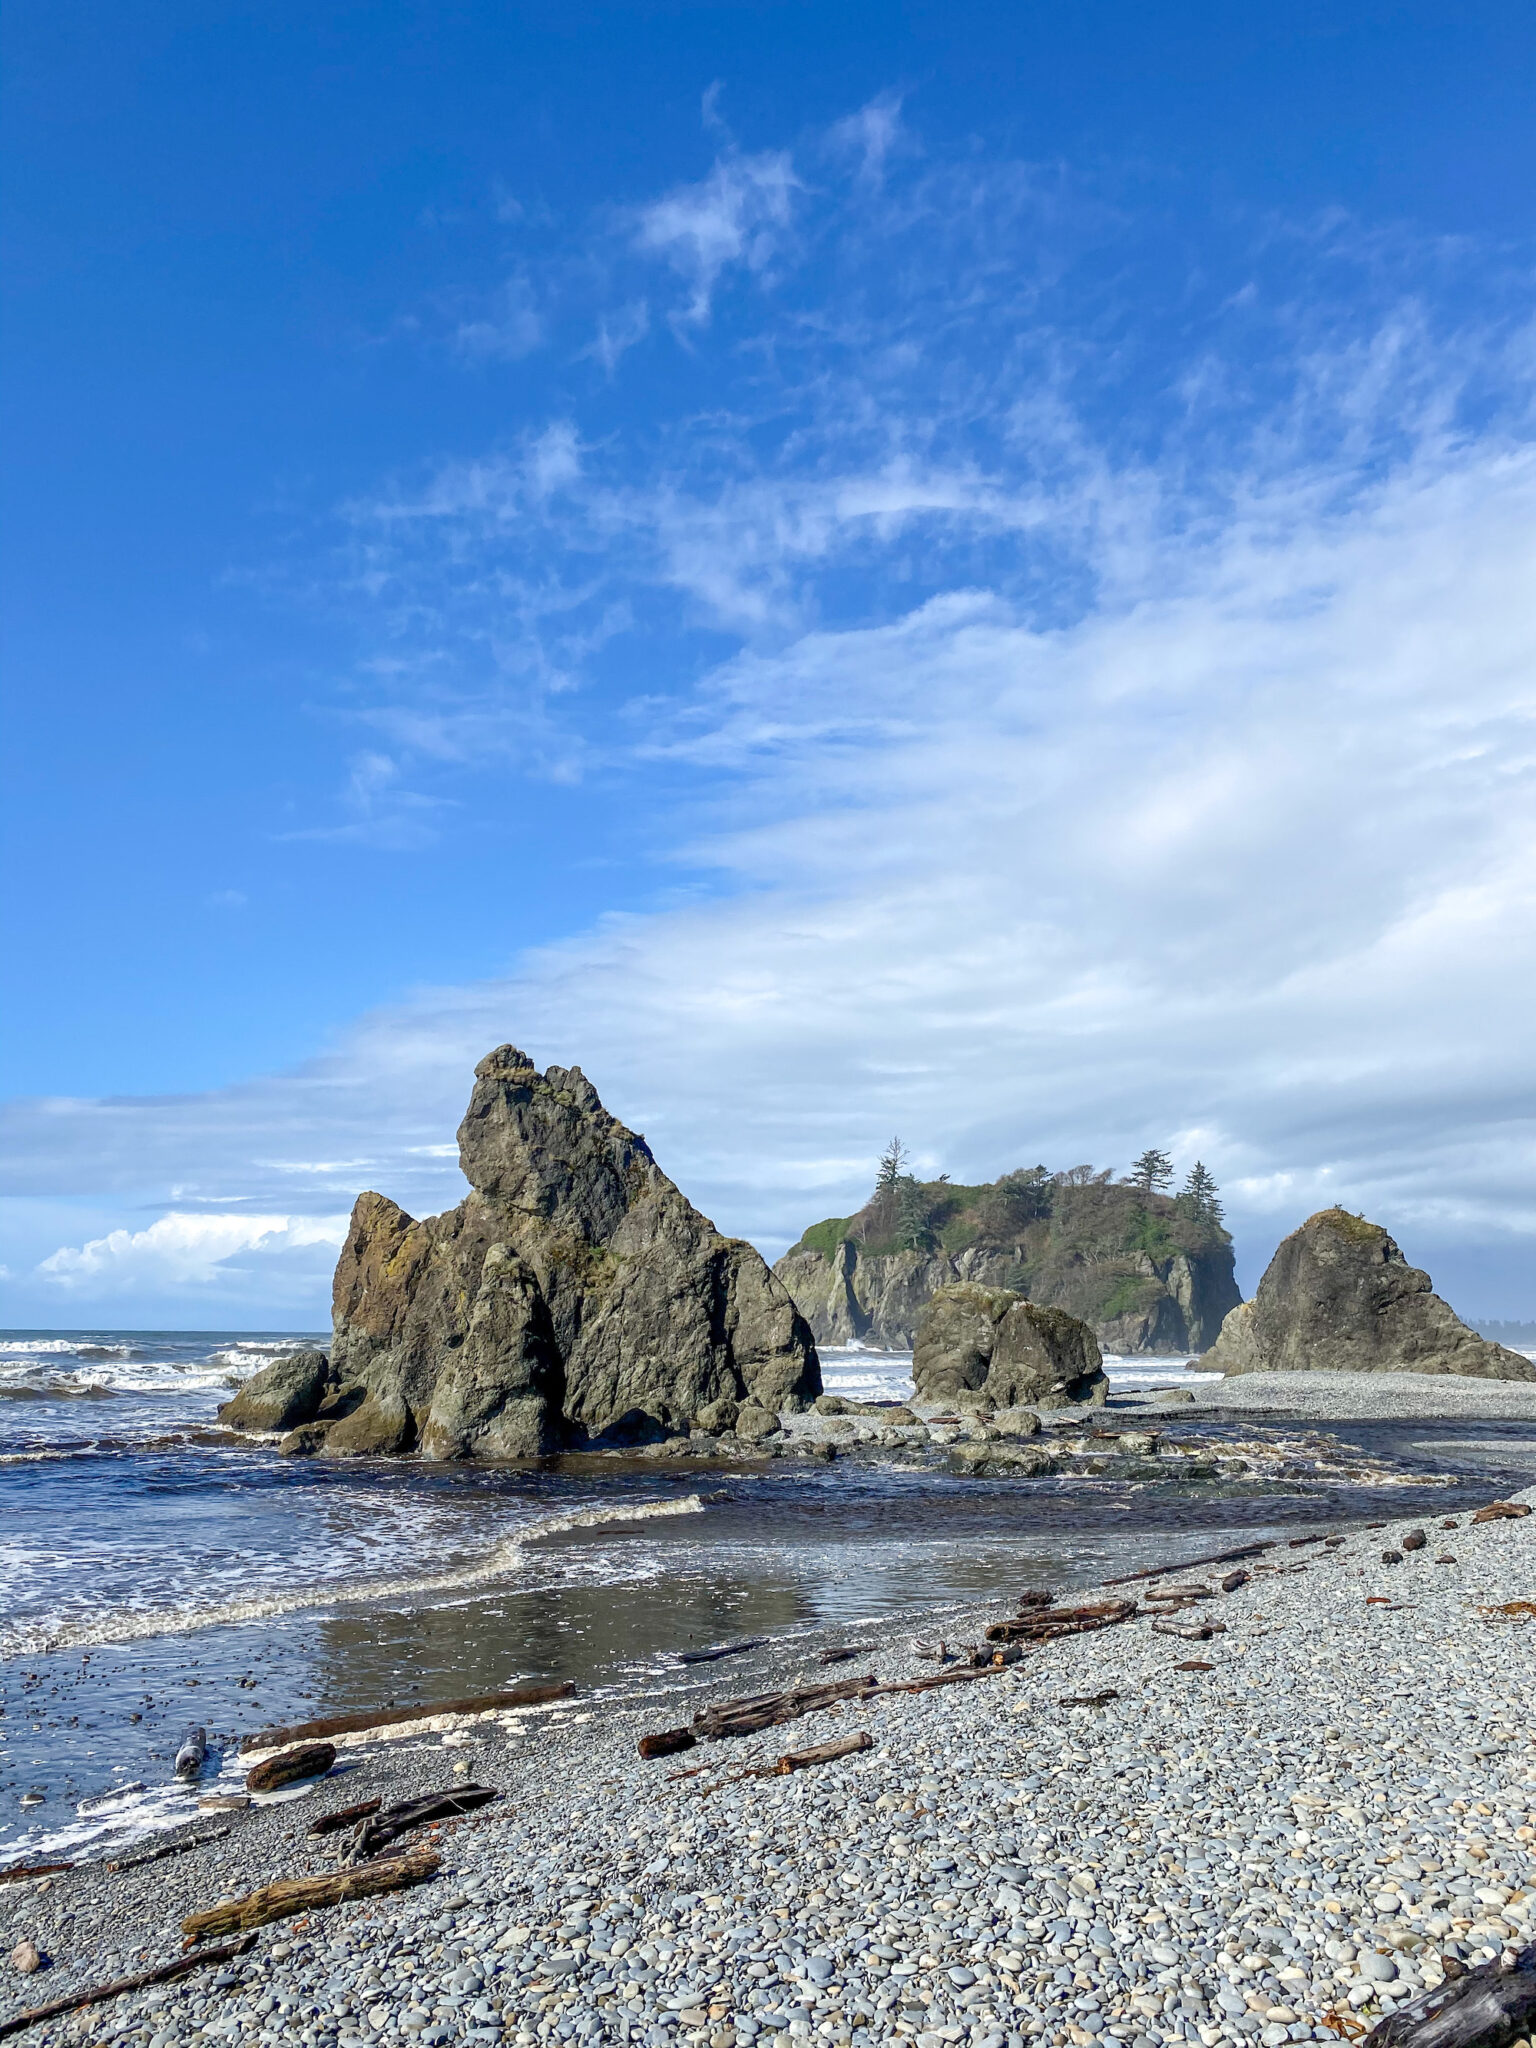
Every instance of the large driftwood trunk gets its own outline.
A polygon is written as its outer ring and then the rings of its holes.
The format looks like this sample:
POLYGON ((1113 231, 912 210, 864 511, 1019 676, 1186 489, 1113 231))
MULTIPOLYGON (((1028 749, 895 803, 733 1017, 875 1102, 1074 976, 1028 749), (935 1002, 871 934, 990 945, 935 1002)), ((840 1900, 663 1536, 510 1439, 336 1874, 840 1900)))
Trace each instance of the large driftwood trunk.
POLYGON ((254 1793, 271 1791, 306 1778, 317 1778, 326 1775, 335 1763, 336 1751, 330 1742, 317 1742, 286 1749, 257 1763, 246 1775, 246 1789, 254 1793))
POLYGON ((1536 2029, 1536 1946, 1534 1942, 1514 1956, 1509 1967, 1498 1961, 1450 1976, 1440 1985, 1418 1996, 1381 2021, 1367 2037, 1367 2048, 1501 2048, 1536 2029))
POLYGON ((359 1898, 401 1890, 436 1876, 441 1858, 432 1850, 418 1849, 393 1858, 320 1876, 276 1881, 240 1897, 190 1915, 182 1922, 182 1931, 193 1943, 210 1936, 259 1927, 269 1922, 359 1898))

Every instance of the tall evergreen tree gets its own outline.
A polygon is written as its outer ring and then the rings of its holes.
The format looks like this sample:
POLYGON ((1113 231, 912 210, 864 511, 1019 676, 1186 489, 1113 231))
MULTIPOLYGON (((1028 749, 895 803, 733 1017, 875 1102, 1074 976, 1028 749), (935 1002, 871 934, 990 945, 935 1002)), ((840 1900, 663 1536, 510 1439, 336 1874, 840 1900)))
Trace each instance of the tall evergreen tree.
POLYGON ((894 1136, 880 1159, 876 1187, 878 1193, 893 1189, 904 1172, 909 1155, 898 1136, 894 1136))
POLYGON ((1172 1160, 1167 1152, 1157 1148, 1148 1148, 1132 1165, 1128 1179, 1129 1184, 1135 1187, 1144 1195, 1166 1191, 1173 1178, 1174 1169, 1172 1160))
POLYGON ((1221 1225, 1224 1214, 1216 1180, 1198 1159, 1187 1175, 1179 1196, 1180 1206, 1196 1219, 1213 1226, 1221 1225))
POLYGON ((904 1249, 923 1250, 931 1247, 930 1205, 922 1187, 911 1174, 903 1174, 895 1184, 897 1200, 897 1235, 904 1249))

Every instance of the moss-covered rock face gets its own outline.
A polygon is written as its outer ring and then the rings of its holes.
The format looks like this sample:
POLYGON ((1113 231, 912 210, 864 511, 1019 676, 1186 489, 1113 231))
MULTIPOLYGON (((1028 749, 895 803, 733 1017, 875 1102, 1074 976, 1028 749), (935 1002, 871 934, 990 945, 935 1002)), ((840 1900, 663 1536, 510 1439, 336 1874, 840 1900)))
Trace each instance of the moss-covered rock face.
POLYGON ((803 1408, 822 1390, 814 1340, 792 1299, 751 1245, 722 1237, 658 1168, 644 1141, 609 1115, 580 1069, 536 1071, 526 1055, 507 1045, 483 1060, 459 1136, 461 1163, 473 1190, 454 1211, 418 1222, 381 1194, 360 1196, 334 1277, 332 1350, 316 1385, 267 1369, 223 1413, 229 1422, 271 1413, 279 1419, 243 1425, 289 1429, 293 1451, 389 1455, 415 1450, 439 1459, 530 1459, 562 1448, 665 1440, 750 1404, 769 1415, 803 1408))
POLYGON ((1411 1266, 1385 1229, 1338 1208, 1317 1212, 1280 1244, 1252 1300, 1231 1311, 1205 1364, 1230 1376, 1263 1371, 1404 1371, 1536 1381, 1536 1363, 1476 1334, 1433 1292, 1428 1274, 1411 1266))
POLYGON ((1108 1383, 1094 1335, 1084 1323, 1062 1311, 1034 1303, 1011 1291, 961 1283, 940 1288, 926 1305, 919 1322, 913 1360, 913 1381, 920 1399, 972 1406, 979 1395, 998 1409, 1054 1407, 1106 1399, 1108 1383))
POLYGON ((866 1343, 904 1350, 914 1342, 920 1313, 939 1287, 965 1282, 1021 1293, 1040 1305, 1059 1308, 1091 1326, 1103 1351, 1126 1353, 1202 1352, 1215 1341, 1225 1317, 1238 1302, 1231 1238, 1221 1227, 1186 1213, 1177 1200, 1115 1184, 1060 1185, 1035 1175, 1006 1175, 998 1182, 971 1187, 932 1182, 917 1189, 926 1221, 917 1246, 892 1237, 892 1216, 876 1201, 850 1219, 829 1219, 813 1228, 774 1266, 822 1344, 866 1343))

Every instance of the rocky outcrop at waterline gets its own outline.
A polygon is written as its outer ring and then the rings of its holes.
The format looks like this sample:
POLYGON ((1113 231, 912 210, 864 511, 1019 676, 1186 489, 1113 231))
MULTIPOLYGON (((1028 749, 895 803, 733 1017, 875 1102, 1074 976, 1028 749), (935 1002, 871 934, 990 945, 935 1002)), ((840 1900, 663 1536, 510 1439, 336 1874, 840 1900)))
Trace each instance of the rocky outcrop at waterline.
POLYGON ((900 1242, 878 1196, 853 1217, 829 1219, 813 1227, 774 1266, 821 1344, 911 1349, 923 1309, 941 1288, 961 1283, 1011 1291, 1088 1323, 1103 1351, 1138 1354, 1205 1350, 1217 1340, 1224 1318, 1239 1302, 1231 1238, 1219 1223, 1190 1212, 1180 1199, 1099 1180, 1082 1183, 1038 1169, 974 1187, 942 1182, 913 1184, 922 1215, 918 1244, 900 1242))
POLYGON ((1483 1337, 1467 1326, 1433 1290, 1428 1274, 1411 1266, 1385 1229, 1337 1207, 1315 1214, 1280 1244, 1252 1299, 1231 1311, 1203 1367, 1228 1375, 1291 1371, 1407 1372, 1536 1382, 1536 1363, 1483 1337))
POLYGON ((925 1306, 917 1327, 912 1376, 918 1399, 964 1406, 981 1404, 1003 1410, 1024 1407, 1052 1409, 1086 1402, 1103 1403, 1109 1390, 1099 1348, 1088 1325, 1058 1309, 1041 1306, 1011 1291, 962 1283, 941 1288, 925 1306))
POLYGON ((334 1277, 332 1350, 317 1375, 311 1353, 282 1358, 253 1379, 219 1413, 234 1426, 290 1429, 293 1449, 395 1454, 418 1449, 432 1458, 517 1459, 573 1448, 645 1442, 686 1431, 703 1416, 714 1430, 731 1427, 738 1411, 798 1412, 821 1391, 820 1372, 811 1329, 753 1246, 721 1235, 657 1166, 644 1140, 610 1116, 579 1068, 537 1071, 524 1053, 505 1045, 483 1060, 459 1135, 460 1162, 472 1192, 451 1212, 417 1221, 377 1192, 359 1197, 334 1277))

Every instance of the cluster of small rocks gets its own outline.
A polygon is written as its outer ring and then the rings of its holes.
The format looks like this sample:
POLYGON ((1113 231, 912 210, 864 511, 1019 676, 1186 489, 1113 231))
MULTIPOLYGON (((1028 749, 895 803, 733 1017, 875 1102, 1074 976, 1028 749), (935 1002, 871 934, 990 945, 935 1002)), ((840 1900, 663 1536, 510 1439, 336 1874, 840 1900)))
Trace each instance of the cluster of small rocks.
MULTIPOLYGON (((6 1940, 33 1939, 56 1967, 7 1987, 11 2010, 173 1954, 182 1913, 272 1877, 326 1866, 325 1846, 301 1833, 310 1813, 379 1791, 392 1798, 463 1776, 504 1787, 506 1799, 443 1834, 444 1874, 423 1889, 272 1927, 244 1962, 38 2027, 26 2040, 177 2048, 193 2040, 351 2048, 379 2042, 640 2043, 646 2048, 748 2048, 772 2037, 861 2048, 910 2039, 920 2048, 1078 2048, 1336 2041, 1340 2014, 1368 2021, 1438 1980, 1446 1956, 1466 1961, 1536 1937, 1536 1618, 1518 1610, 1536 1594, 1536 1515, 1475 1526, 1464 1514, 1411 1547, 1408 1524, 1346 1530, 1343 1544, 1272 1547, 1242 1586, 1198 1606, 1227 1626, 1198 1649, 1153 1631, 1146 1618, 1035 1648, 1010 1670, 924 1694, 892 1694, 661 1763, 636 1759, 636 1734, 659 1725, 654 1703, 622 1701, 595 1715, 578 1700, 542 1715, 520 1736, 478 1725, 449 1740, 377 1745, 335 1791, 233 1817, 231 1837, 143 1871, 82 1870, 0 1894, 6 1940), (864 1755, 793 1775, 752 1775, 783 1753, 857 1728, 874 1738, 864 1755)), ((804 1638, 708 1671, 688 1706, 806 1676, 804 1638)), ((931 1676, 913 1640, 894 1646, 867 1626, 852 1671, 931 1676)), ((979 1640, 993 1609, 945 1616, 950 1641, 979 1640)))

